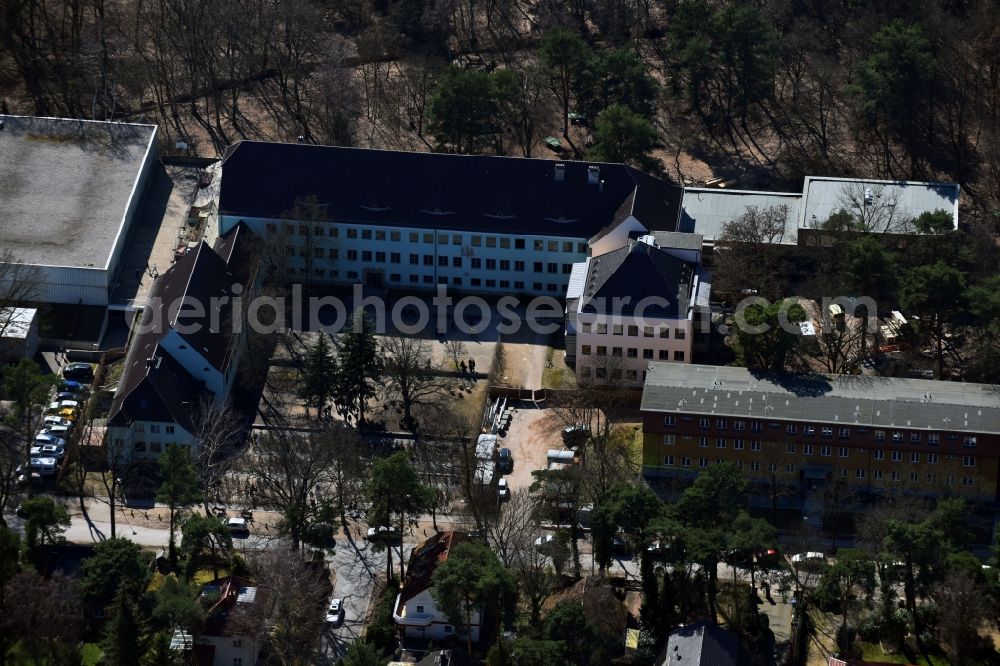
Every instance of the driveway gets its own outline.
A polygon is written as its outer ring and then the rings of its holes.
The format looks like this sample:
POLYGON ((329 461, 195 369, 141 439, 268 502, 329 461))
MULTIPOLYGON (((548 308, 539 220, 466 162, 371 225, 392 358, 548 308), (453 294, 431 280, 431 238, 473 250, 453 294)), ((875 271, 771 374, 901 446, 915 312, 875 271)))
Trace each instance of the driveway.
POLYGON ((546 453, 550 448, 562 449, 561 429, 565 426, 553 409, 540 409, 529 406, 519 406, 514 413, 510 428, 500 445, 511 450, 514 461, 514 471, 506 477, 511 490, 526 489, 533 483, 532 470, 546 469, 547 463, 546 453))

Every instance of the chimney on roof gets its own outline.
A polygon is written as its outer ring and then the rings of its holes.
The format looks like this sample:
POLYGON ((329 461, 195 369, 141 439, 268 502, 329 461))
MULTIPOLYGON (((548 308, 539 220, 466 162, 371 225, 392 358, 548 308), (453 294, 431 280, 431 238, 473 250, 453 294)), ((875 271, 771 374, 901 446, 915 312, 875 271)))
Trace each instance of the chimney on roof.
POLYGON ((598 185, 600 181, 600 167, 596 165, 588 165, 588 185, 598 185))
POLYGON ((554 166, 554 178, 556 182, 563 182, 565 179, 565 163, 556 163, 554 166))
POLYGON ((303 135, 298 135, 297 140, 298 143, 305 143, 305 136, 303 135))

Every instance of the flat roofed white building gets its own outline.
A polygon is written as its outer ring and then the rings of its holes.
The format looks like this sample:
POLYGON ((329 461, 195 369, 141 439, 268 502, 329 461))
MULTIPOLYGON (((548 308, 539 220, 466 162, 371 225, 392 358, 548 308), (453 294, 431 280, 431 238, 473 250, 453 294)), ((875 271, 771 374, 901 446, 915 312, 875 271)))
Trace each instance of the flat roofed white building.
POLYGON ((138 212, 141 196, 151 178, 157 158, 157 126, 83 120, 0 115, 0 249, 11 249, 19 261, 37 268, 39 285, 32 301, 106 306, 129 235, 138 212))

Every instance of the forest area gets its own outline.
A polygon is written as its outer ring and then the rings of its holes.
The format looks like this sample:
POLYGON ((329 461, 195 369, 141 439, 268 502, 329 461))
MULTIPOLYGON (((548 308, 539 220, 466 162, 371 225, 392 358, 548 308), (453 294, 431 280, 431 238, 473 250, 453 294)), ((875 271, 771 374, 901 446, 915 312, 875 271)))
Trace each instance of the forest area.
POLYGON ((6 0, 0 20, 0 111, 11 113, 157 123, 168 153, 182 140, 194 154, 213 157, 241 138, 398 149, 553 157, 545 138, 560 136, 560 158, 626 161, 683 184, 723 177, 741 188, 793 187, 807 174, 959 182, 965 219, 995 224, 1000 205, 1000 33, 991 0, 762 0, 744 3, 703 0, 345 0, 331 4, 308 0, 186 1, 86 0, 6 0))

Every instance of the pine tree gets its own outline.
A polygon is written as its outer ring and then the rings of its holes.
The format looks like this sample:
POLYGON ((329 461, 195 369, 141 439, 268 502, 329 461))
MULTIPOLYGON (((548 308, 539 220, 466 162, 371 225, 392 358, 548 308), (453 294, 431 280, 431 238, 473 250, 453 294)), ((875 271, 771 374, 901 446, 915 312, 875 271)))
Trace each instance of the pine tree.
POLYGON ((122 586, 116 594, 114 602, 110 608, 111 617, 105 627, 101 646, 103 653, 102 663, 106 666, 137 666, 145 653, 144 627, 139 611, 133 600, 129 598, 122 586))
POLYGON ((300 376, 300 383, 298 395, 305 403, 308 417, 308 411, 311 406, 315 406, 319 416, 332 394, 334 377, 337 373, 337 364, 332 355, 332 351, 326 334, 320 332, 316 344, 309 348, 303 362, 303 366, 300 376))
POLYGON ((169 512, 169 534, 168 555, 171 566, 176 565, 176 541, 175 536, 176 524, 184 508, 192 506, 201 500, 198 475, 186 449, 172 444, 161 457, 159 461, 163 481, 156 496, 157 500, 166 504, 169 512))
POLYGON ((365 423, 365 408, 368 401, 375 395, 383 370, 384 363, 374 333, 374 324, 359 311, 352 318, 341 337, 336 369, 334 374, 333 395, 339 410, 345 418, 356 417, 359 425, 365 423))

